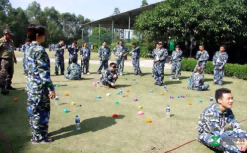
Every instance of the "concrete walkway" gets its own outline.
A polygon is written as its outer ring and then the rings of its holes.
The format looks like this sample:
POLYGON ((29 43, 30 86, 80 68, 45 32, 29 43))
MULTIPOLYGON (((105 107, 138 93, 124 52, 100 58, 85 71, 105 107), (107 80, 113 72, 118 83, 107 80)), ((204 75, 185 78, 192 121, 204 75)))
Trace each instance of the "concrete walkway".
MULTIPOLYGON (((153 66, 153 60, 140 60, 140 67, 147 67, 152 68, 153 66)), ((125 60, 125 66, 132 66, 132 61, 130 60, 125 60)), ((99 65, 100 63, 100 61, 96 60, 90 60, 90 64, 94 64, 99 65)), ((170 66, 167 62, 165 65, 165 69, 171 69, 171 64, 170 66)), ((54 63, 55 63, 55 59, 54 58, 50 58, 50 61, 54 63)), ((22 61, 23 59, 21 58, 17 58, 17 61, 22 61)), ((68 63, 68 59, 65 59, 65 63, 68 63)), ((116 62, 114 61, 109 61, 109 63, 112 62, 116 62)), ((78 63, 80 63, 80 60, 78 60, 78 63)))

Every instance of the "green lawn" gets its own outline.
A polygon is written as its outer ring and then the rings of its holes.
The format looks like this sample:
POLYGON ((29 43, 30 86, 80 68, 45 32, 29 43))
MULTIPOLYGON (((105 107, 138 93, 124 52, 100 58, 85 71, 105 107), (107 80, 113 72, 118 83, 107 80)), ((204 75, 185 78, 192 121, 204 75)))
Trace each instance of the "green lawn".
MULTIPOLYGON (((32 145, 30 141, 30 132, 26 108, 26 102, 27 96, 24 90, 26 80, 22 74, 23 72, 22 64, 20 61, 15 67, 15 74, 13 80, 13 86, 19 89, 16 91, 11 91, 10 95, 5 96, 0 95, 0 130, 10 142, 15 153, 101 153, 161 153, 176 147, 197 137, 197 132, 196 128, 199 115, 210 103, 209 98, 219 86, 213 86, 213 75, 205 75, 205 81, 211 85, 209 90, 200 92, 187 90, 188 80, 187 80, 191 73, 187 72, 182 72, 181 81, 167 81, 169 78, 170 71, 166 71, 165 79, 168 91, 163 97, 159 94, 163 92, 163 87, 153 85, 154 81, 150 73, 152 68, 141 68, 145 75, 142 77, 136 76, 136 84, 133 84, 133 71, 132 67, 126 67, 124 71, 130 72, 117 80, 118 87, 123 87, 124 97, 122 98, 117 95, 118 89, 114 89, 98 88, 92 87, 92 83, 99 79, 99 75, 95 74, 87 75, 82 76, 85 79, 78 81, 71 81, 67 80, 62 76, 52 76, 53 83, 61 86, 55 90, 60 97, 60 101, 61 105, 55 106, 54 100, 51 100, 51 115, 49 127, 49 132, 56 141, 49 144, 32 145), (75 130, 74 121, 76 115, 80 115, 82 130, 78 131, 75 130), (172 112, 170 113, 175 115, 167 120, 165 110, 169 103, 172 112), (137 106, 143 106, 144 116, 137 115, 139 110, 137 106), (82 107, 77 107, 70 105, 71 101, 82 105, 82 107), (144 121, 149 117, 153 122, 149 124, 144 121), (110 117, 115 113, 119 115, 117 119, 110 117), (63 113, 63 109, 69 109, 69 114, 63 113), (184 99, 175 97, 178 95, 185 95, 184 99), (16 96, 19 100, 17 103, 12 101, 16 96), (97 94, 103 98, 99 100, 96 98, 97 94), (66 92, 70 95, 67 97, 63 96, 66 92), (111 97, 106 97, 106 93, 110 93, 111 97), (120 104, 115 104, 115 100, 119 100, 120 104), (192 102, 191 106, 187 106, 187 102, 192 102), (138 98, 137 102, 132 101, 134 98, 138 98), (203 103, 198 102, 199 98, 203 100, 203 103), (175 96, 173 100, 168 97, 175 96), (153 93, 148 92, 153 89, 153 93), (125 91, 130 90, 129 94, 125 91)), ((247 82, 242 80, 229 78, 224 78, 225 83, 224 87, 230 88, 233 93, 235 102, 233 109, 236 116, 239 121, 247 118, 246 111, 247 104, 246 99, 247 82)), ((200 152, 207 153, 213 152, 196 141, 174 151, 172 153, 196 153, 200 152)), ((0 138, 0 153, 8 153, 8 147, 5 141, 0 138)), ((90 64, 90 72, 95 72, 99 66, 90 64)), ((242 122, 243 129, 247 130, 247 126, 246 122, 242 122)), ((51 74, 54 74, 54 62, 51 65, 52 70, 51 74)))

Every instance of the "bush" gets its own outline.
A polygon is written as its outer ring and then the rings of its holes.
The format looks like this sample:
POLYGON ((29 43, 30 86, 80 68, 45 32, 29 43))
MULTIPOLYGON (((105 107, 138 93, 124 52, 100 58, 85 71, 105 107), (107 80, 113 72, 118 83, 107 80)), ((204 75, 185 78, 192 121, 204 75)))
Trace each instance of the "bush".
MULTIPOLYGON (((226 64, 225 67, 225 76, 231 77, 235 77, 241 79, 247 80, 247 65, 231 64, 226 64)), ((193 71, 197 63, 197 61, 193 59, 183 59, 182 62, 181 70, 184 71, 193 71)), ((209 74, 213 74, 214 72, 214 67, 212 63, 212 61, 208 61, 206 65, 206 68, 205 73, 209 74)))

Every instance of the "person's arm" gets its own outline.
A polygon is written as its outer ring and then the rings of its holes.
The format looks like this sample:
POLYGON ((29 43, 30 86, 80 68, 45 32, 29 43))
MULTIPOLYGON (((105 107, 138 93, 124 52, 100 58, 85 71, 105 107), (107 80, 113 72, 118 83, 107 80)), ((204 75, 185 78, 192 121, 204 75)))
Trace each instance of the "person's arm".
POLYGON ((202 60, 206 61, 204 62, 208 61, 209 57, 209 55, 207 51, 206 52, 206 57, 202 60))
POLYGON ((227 62, 228 60, 228 55, 226 55, 225 57, 224 55, 223 62, 221 68, 223 68, 227 62))
POLYGON ((215 65, 218 57, 218 55, 217 57, 218 53, 217 51, 213 57, 213 64, 215 65))
POLYGON ((101 60, 102 54, 101 46, 98 51, 98 56, 101 60))
POLYGON ((175 50, 174 52, 173 50, 172 55, 170 59, 170 62, 171 64, 175 55, 175 50))
POLYGON ((196 59, 198 60, 199 59, 201 54, 199 50, 196 54, 196 59))
POLYGON ((17 59, 16 58, 14 50, 13 53, 13 59, 15 64, 17 64, 17 59))
POLYGON ((44 50, 40 50, 37 55, 36 60, 38 70, 39 74, 40 77, 44 85, 45 84, 47 86, 49 91, 53 91, 54 89, 54 88, 50 75, 50 63, 48 62, 48 58, 49 58, 47 54, 44 50))
POLYGON ((22 51, 25 52, 25 47, 26 49, 25 45, 22 45, 22 51))
POLYGON ((111 57, 111 51, 109 47, 108 49, 108 59, 112 58, 111 57))
POLYGON ((164 51, 162 55, 159 59, 159 61, 161 61, 165 60, 168 55, 168 53, 167 49, 164 49, 164 51))
POLYGON ((125 47, 126 49, 126 51, 124 55, 122 56, 127 56, 128 53, 129 55, 129 51, 127 47, 125 47))

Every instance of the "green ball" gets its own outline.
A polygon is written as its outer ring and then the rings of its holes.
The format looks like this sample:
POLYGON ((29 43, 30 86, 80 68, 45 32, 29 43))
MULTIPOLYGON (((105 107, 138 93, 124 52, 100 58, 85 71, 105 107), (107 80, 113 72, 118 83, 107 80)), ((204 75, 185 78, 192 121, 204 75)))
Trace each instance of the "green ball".
POLYGON ((203 102, 200 98, 199 102, 203 102))
POLYGON ((120 92, 118 92, 117 95, 120 95, 120 92))
POLYGON ((64 113, 68 113, 68 110, 66 109, 63 110, 64 113))
POLYGON ((59 85, 56 85, 56 87, 59 87, 59 85))
POLYGON ((116 104, 119 104, 119 101, 115 101, 116 104))

